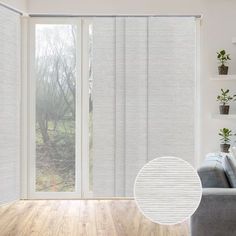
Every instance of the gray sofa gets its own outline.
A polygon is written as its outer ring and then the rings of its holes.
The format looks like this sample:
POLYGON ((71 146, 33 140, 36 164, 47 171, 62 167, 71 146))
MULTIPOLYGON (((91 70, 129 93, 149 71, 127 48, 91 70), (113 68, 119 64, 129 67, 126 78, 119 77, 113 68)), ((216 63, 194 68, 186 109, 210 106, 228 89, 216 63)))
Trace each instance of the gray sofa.
POLYGON ((191 218, 190 226, 191 232, 191 236, 236 236, 236 188, 231 188, 228 179, 224 170, 222 161, 222 157, 213 155, 208 157, 207 157, 202 166, 198 170, 199 175, 202 183, 203 189, 203 194, 201 202, 198 209, 191 218))

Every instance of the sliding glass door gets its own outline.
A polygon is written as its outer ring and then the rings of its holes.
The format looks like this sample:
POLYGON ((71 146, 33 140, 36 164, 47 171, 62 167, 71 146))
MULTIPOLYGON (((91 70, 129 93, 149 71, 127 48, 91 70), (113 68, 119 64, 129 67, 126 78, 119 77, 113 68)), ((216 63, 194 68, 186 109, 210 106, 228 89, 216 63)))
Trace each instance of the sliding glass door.
POLYGON ((133 17, 37 18, 31 19, 30 43, 31 42, 30 54, 31 72, 29 77, 30 89, 30 126, 29 139, 30 147, 29 190, 31 198, 127 197, 133 197, 133 185, 137 174, 144 164, 153 159, 160 156, 179 156, 195 166, 195 157, 198 143, 196 138, 198 129, 197 98, 197 60, 198 56, 197 27, 198 21, 193 17, 144 17, 133 17))
POLYGON ((73 21, 57 20, 45 20, 45 22, 41 20, 31 22, 31 47, 31 75, 30 80, 31 88, 31 135, 32 139, 31 146, 31 180, 30 191, 32 197, 45 197, 49 198, 66 197, 81 197, 81 84, 80 80, 81 68, 80 64, 81 56, 80 50, 81 34, 81 27, 80 20, 73 21))

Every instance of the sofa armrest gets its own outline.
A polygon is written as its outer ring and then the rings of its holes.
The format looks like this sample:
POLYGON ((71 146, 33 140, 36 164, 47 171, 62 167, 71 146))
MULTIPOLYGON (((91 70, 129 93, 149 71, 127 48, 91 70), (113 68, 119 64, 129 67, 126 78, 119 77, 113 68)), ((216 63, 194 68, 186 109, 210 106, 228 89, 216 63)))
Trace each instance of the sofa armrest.
POLYGON ((236 188, 204 188, 202 197, 201 202, 198 208, 194 214, 191 218, 191 236, 236 236, 236 188))

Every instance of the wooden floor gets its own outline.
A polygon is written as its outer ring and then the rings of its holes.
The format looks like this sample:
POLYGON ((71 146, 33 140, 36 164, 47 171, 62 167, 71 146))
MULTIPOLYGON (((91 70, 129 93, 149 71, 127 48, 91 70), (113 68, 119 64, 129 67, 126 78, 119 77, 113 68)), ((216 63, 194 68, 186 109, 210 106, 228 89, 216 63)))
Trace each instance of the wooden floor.
POLYGON ((77 236, 159 236, 187 236, 189 235, 187 222, 185 223, 173 226, 166 226, 155 224, 146 219, 137 209, 134 201, 130 200, 37 200, 31 201, 20 201, 0 207, 0 235, 3 236, 53 236, 62 235, 68 236, 72 235, 77 236))

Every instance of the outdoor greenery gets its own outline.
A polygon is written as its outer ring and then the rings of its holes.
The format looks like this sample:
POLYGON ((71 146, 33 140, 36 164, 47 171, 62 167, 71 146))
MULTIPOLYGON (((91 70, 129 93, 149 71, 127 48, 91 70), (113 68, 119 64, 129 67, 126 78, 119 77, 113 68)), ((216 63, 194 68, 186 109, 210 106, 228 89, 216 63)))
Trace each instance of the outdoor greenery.
POLYGON ((76 27, 71 25, 37 25, 36 28, 36 115, 36 191, 50 191, 54 192, 67 191, 75 191, 75 116, 76 88, 75 84, 76 66, 76 27))
MULTIPOLYGON (((76 112, 76 65, 77 57, 76 59, 77 44, 76 40, 77 30, 76 26, 63 24, 63 25, 44 24, 36 26, 36 64, 35 68, 36 72, 36 191, 64 192, 75 191, 75 176, 76 166, 75 141, 80 142, 80 140, 75 140, 76 112)), ((93 106, 92 89, 93 85, 92 64, 92 27, 90 24, 89 29, 89 109, 89 188, 92 192, 93 184, 93 106)))
POLYGON ((229 91, 230 93, 229 89, 225 90, 224 91, 221 87, 221 94, 217 96, 217 101, 218 101, 223 105, 227 105, 228 103, 232 101, 236 101, 236 95, 229 95, 229 91))

